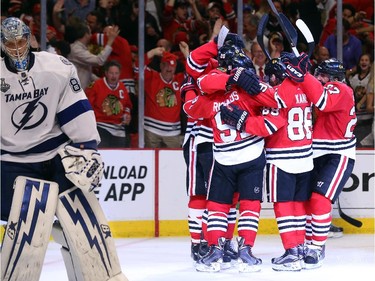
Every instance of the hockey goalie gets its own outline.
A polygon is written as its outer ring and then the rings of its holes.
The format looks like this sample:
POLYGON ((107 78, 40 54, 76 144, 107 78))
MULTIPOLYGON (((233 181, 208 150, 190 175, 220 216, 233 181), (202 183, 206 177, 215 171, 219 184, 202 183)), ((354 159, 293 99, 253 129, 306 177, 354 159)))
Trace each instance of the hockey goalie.
POLYGON ((100 139, 97 131, 94 113, 82 89, 74 66, 63 57, 45 52, 31 52, 30 47, 30 29, 18 18, 11 17, 4 20, 1 27, 1 46, 2 50, 1 73, 1 219, 7 222, 1 249, 1 281, 35 281, 39 280, 46 251, 51 234, 54 240, 61 245, 61 249, 69 281, 123 281, 127 280, 121 269, 114 243, 108 223, 93 191, 99 184, 103 174, 103 163, 97 149, 100 139))

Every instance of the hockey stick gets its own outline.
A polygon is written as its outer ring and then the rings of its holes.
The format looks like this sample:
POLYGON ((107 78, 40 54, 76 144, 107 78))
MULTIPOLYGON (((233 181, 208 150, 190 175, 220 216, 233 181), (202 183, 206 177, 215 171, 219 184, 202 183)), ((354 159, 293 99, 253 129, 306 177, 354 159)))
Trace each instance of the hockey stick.
MULTIPOLYGON (((287 39, 295 56, 299 57, 300 54, 299 53, 296 47, 296 46, 295 42, 294 42, 289 30, 288 30, 287 26, 290 28, 289 24, 284 24, 283 17, 284 19, 284 20, 288 18, 279 15, 281 14, 279 13, 274 5, 272 0, 267 0, 268 3, 272 11, 276 17, 287 39)), ((287 21, 290 23, 288 19, 287 21)), ((293 26, 292 29, 294 29, 293 26)))
POLYGON ((264 14, 261 18, 258 25, 257 34, 257 39, 258 43, 265 54, 270 61, 272 59, 267 48, 266 48, 264 44, 264 40, 263 40, 265 28, 269 18, 268 14, 264 14))
POLYGON ((279 14, 279 15, 285 27, 288 31, 295 46, 297 46, 298 36, 298 34, 296 30, 292 24, 289 20, 284 14, 280 13, 279 14))
POLYGON ((296 21, 296 25, 297 27, 301 32, 304 36, 308 45, 308 53, 309 57, 311 56, 314 50, 315 46, 315 42, 312 34, 310 30, 303 20, 299 19, 296 21))
POLYGON ((341 218, 350 224, 356 227, 360 228, 362 226, 362 222, 356 219, 349 216, 343 212, 340 205, 339 198, 337 198, 338 211, 341 218))

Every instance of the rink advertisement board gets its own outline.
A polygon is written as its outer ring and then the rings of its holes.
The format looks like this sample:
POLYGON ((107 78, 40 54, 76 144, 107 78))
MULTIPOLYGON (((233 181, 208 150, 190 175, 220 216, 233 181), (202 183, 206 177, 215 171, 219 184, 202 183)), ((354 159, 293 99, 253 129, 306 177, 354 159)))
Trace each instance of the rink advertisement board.
MULTIPOLYGON (((138 223, 137 228, 147 222, 149 228, 156 228, 168 225, 175 227, 177 223, 181 228, 186 229, 188 196, 186 194, 186 168, 182 151, 178 149, 172 150, 145 150, 100 150, 106 166, 101 188, 97 191, 97 196, 107 216, 109 221, 138 223)), ((375 184, 374 173, 374 158, 375 154, 373 150, 358 150, 354 170, 340 197, 341 206, 345 213, 357 218, 374 218, 374 200, 375 196, 374 189, 375 184)), ((274 215, 271 203, 262 202, 261 219, 273 219, 274 215)), ((333 205, 333 217, 338 218, 337 206, 333 205)))
POLYGON ((374 217, 375 185, 374 151, 361 150, 357 150, 355 165, 351 176, 345 185, 343 191, 340 195, 340 202, 341 208, 349 214, 356 217, 374 217))
POLYGON ((96 190, 96 195, 103 207, 109 221, 148 220, 154 220, 155 174, 155 152, 151 150, 100 150, 105 166, 103 179, 101 183, 101 187, 96 190))

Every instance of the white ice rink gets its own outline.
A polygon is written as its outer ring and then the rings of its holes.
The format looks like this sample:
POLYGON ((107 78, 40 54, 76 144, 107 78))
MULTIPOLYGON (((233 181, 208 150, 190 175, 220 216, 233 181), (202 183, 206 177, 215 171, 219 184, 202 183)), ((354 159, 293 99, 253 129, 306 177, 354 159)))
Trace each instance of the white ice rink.
MULTIPOLYGON (((298 272, 277 272, 272 270, 270 261, 272 257, 279 256, 284 252, 278 235, 258 235, 253 253, 264 261, 260 272, 252 273, 238 273, 235 267, 218 273, 208 273, 196 272, 190 257, 190 241, 188 237, 166 238, 140 238, 116 239, 117 248, 123 271, 130 281, 193 281, 222 280, 235 281, 244 280, 261 281, 265 280, 270 281, 308 281, 331 280, 343 281, 347 280, 354 281, 362 281, 373 280, 375 275, 375 260, 374 235, 360 234, 351 235, 346 234, 341 238, 332 238, 327 241, 325 262, 321 268, 313 270, 305 270, 298 272)), ((68 281, 58 244, 51 242, 48 249, 40 281, 68 281)))

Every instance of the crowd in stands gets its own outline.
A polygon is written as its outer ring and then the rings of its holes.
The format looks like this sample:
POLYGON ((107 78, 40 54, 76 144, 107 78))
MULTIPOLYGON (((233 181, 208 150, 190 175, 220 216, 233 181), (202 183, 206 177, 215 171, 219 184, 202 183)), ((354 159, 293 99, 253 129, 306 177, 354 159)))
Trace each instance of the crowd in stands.
MULTIPOLYGON (((181 147, 185 118, 181 110, 179 86, 183 78, 186 56, 192 50, 210 40, 217 34, 223 24, 227 26, 231 32, 237 33, 237 1, 231 0, 145 0, 144 40, 145 60, 147 68, 145 72, 145 115, 146 147, 181 147)), ((95 81, 102 79, 107 83, 104 66, 106 62, 117 61, 113 65, 118 72, 118 83, 122 83, 120 99, 130 100, 130 105, 112 110, 113 120, 109 122, 120 124, 128 136, 124 138, 124 147, 137 147, 138 113, 137 84, 138 70, 138 28, 139 4, 137 0, 47 0, 47 51, 67 57, 76 67, 83 88, 90 88, 95 81), (132 117, 121 123, 119 117, 129 114, 130 109, 132 117)), ((347 82, 353 89, 355 95, 358 124, 355 132, 358 139, 357 147, 374 147, 374 122, 374 0, 343 0, 342 19, 336 19, 336 0, 273 0, 276 9, 286 15, 293 25, 299 17, 308 25, 314 37, 316 47, 311 57, 312 72, 318 63, 328 58, 337 56, 337 37, 336 32, 337 20, 342 20, 343 60, 347 75, 347 82)), ((258 44, 256 34, 259 21, 261 16, 268 13, 270 17, 265 29, 263 41, 272 57, 278 57, 282 51, 290 51, 289 45, 277 20, 270 10, 266 0, 243 0, 243 36, 246 54, 253 60, 258 75, 262 78, 267 58, 258 44)), ((32 47, 38 51, 41 38, 40 29, 41 12, 40 0, 2 0, 1 19, 10 16, 17 16, 29 25, 33 35, 32 47)), ((300 52, 308 50, 303 36, 298 36, 298 48, 300 52)), ((103 110, 101 106, 95 105, 96 110, 103 110)), ((123 101, 111 103, 118 106, 123 101)), ((112 89, 116 89, 117 85, 110 85, 112 89)))

